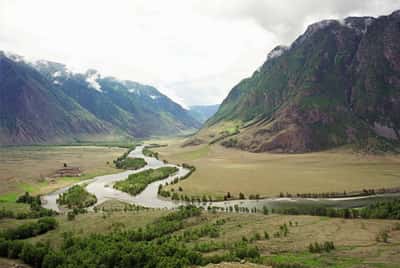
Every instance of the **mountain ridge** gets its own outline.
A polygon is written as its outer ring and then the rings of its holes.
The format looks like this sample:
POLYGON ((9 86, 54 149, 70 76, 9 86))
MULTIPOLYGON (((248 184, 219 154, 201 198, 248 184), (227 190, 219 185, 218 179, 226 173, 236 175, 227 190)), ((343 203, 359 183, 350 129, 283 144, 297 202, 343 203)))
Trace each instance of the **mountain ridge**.
POLYGON ((213 137, 218 136, 225 140, 225 145, 255 152, 305 152, 327 149, 347 144, 358 144, 365 147, 383 140, 385 144, 399 141, 400 119, 400 47, 400 12, 396 11, 389 15, 376 18, 368 17, 350 17, 343 20, 326 20, 313 24, 288 47, 278 46, 269 53, 266 61, 251 77, 244 79, 233 88, 221 105, 217 113, 207 121, 204 128, 199 132, 198 137, 207 138, 205 134, 213 137), (224 132, 216 126, 225 122, 233 122, 241 128, 239 132, 224 139, 224 132))
POLYGON ((2 119, 0 123, 0 145, 47 143, 73 141, 83 137, 89 139, 97 136, 107 138, 121 138, 125 137, 142 138, 154 136, 174 135, 200 127, 200 123, 191 117, 186 110, 153 87, 127 80, 122 80, 112 77, 104 77, 94 70, 89 70, 84 73, 71 72, 64 64, 42 60, 34 62, 25 61, 21 56, 0 52, 0 90, 1 94, 0 103, 0 115, 2 119))

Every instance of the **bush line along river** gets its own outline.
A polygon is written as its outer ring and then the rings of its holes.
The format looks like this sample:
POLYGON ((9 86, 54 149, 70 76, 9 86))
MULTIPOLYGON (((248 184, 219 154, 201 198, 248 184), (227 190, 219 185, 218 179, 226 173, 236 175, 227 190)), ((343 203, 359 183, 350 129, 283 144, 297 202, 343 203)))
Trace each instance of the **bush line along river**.
MULTIPOLYGON (((144 146, 137 146, 134 150, 129 153, 128 157, 135 158, 142 158, 146 161, 147 165, 141 169, 135 170, 128 170, 120 173, 95 177, 95 178, 74 184, 85 185, 87 192, 94 194, 97 198, 97 203, 89 209, 108 200, 116 200, 150 208, 165 208, 172 209, 189 203, 182 201, 174 201, 160 197, 158 194, 159 185, 164 185, 172 182, 177 178, 185 177, 191 171, 183 167, 165 163, 153 157, 144 156, 143 152, 144 146), (162 167, 175 167, 179 170, 174 174, 163 180, 152 182, 141 192, 136 197, 113 188, 113 183, 127 179, 130 174, 138 173, 150 169, 156 169, 162 167)), ((309 206, 321 206, 339 208, 352 208, 365 206, 373 202, 395 198, 400 196, 400 193, 376 195, 371 196, 330 199, 306 198, 270 198, 255 200, 236 200, 213 202, 207 202, 195 203, 194 205, 205 207, 214 206, 212 207, 226 208, 236 206, 260 209, 265 206, 269 208, 283 208, 309 206)), ((53 192, 49 194, 42 196, 43 207, 60 212, 60 209, 56 201, 62 193, 66 192, 72 185, 53 192)))

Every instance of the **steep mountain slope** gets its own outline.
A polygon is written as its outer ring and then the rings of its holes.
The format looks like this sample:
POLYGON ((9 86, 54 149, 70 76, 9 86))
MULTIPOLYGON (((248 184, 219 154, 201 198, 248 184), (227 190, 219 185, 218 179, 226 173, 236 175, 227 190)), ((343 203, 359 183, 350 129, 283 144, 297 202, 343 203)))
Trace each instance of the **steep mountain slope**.
POLYGON ((0 106, 1 123, 0 144, 25 144, 49 142, 54 142, 79 138, 81 134, 87 137, 95 134, 102 136, 108 135, 129 136, 140 138, 155 135, 166 135, 175 134, 200 127, 200 123, 190 116, 187 111, 151 86, 147 86, 131 81, 121 81, 111 77, 102 77, 94 70, 89 70, 84 74, 70 72, 63 64, 45 61, 27 62, 17 56, 6 56, 2 52, 0 76, 1 97, 0 106))
POLYGON ((203 123, 217 112, 219 107, 219 104, 214 104, 216 105, 202 105, 190 106, 189 109, 189 113, 192 117, 196 119, 200 122, 203 123))
POLYGON ((220 134, 220 140, 227 136, 223 144, 257 152, 265 151, 288 152, 304 152, 329 148, 340 145, 354 143, 367 146, 379 136, 394 141, 399 141, 400 117, 400 10, 390 15, 377 18, 367 17, 349 17, 343 21, 327 20, 309 26, 305 33, 301 36, 289 47, 279 46, 269 53, 267 60, 250 78, 245 79, 232 89, 216 114, 206 122, 206 128, 199 132, 213 137, 220 134), (217 127, 228 122, 241 126, 240 133, 234 137, 217 127))
POLYGON ((26 64, 13 61, 0 52, 0 144, 22 144, 41 143, 47 141, 55 142, 73 137, 78 137, 88 134, 108 134, 112 131, 109 126, 98 120, 91 114, 65 95, 62 91, 52 87, 51 83, 44 78, 40 73, 26 64))

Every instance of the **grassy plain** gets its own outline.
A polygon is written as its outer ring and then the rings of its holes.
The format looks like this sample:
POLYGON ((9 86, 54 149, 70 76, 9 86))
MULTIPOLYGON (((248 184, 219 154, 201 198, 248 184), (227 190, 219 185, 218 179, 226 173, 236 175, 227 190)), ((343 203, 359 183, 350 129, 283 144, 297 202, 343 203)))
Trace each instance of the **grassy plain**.
POLYGON ((155 148, 153 150, 159 152, 160 159, 165 159, 173 163, 188 163, 196 166, 196 171, 187 179, 169 187, 177 188, 181 185, 184 194, 200 196, 204 194, 222 198, 228 191, 237 196, 242 191, 245 195, 256 194, 263 196, 277 196, 280 192, 301 193, 338 192, 380 188, 385 187, 400 187, 400 156, 388 154, 382 155, 369 155, 356 153, 350 149, 343 148, 329 151, 303 154, 291 154, 251 153, 234 149, 228 149, 218 145, 204 145, 181 147, 182 140, 165 140, 158 143, 169 145, 165 147, 155 148))
POLYGON ((37 194, 51 191, 55 189, 83 179, 87 179, 96 175, 112 173, 117 171, 112 164, 115 159, 124 153, 127 149, 114 147, 78 146, 32 146, 28 147, 0 147, 0 180, 1 184, 0 191, 0 200, 7 201, 14 201, 20 193, 27 191, 37 194), (79 177, 70 177, 58 178, 55 183, 49 183, 45 178, 55 172, 57 169, 62 168, 65 162, 70 166, 80 167, 83 172, 83 176, 79 177))
MULTIPOLYGON (((224 224, 220 225, 219 235, 215 237, 204 237, 194 241, 187 242, 186 246, 191 247, 203 242, 228 243, 252 238, 257 232, 261 237, 251 243, 257 246, 260 250, 264 264, 277 263, 300 263, 308 267, 388 267, 396 267, 400 262, 400 230, 396 225, 400 221, 329 218, 310 216, 300 216, 224 213, 213 213, 203 212, 201 216, 190 219, 183 229, 172 234, 182 234, 185 230, 198 229, 206 225, 214 223, 218 220, 224 220, 224 224), (322 243, 326 241, 333 241, 337 249, 328 253, 314 254, 308 253, 308 244, 316 242, 322 243), (274 233, 278 232, 283 224, 287 224, 289 232, 286 237, 273 237, 274 233), (376 237, 381 231, 388 231, 389 239, 387 243, 377 242, 376 237), (270 240, 264 238, 264 231, 269 232, 270 240)), ((169 212, 165 210, 142 210, 138 211, 99 212, 78 215, 74 221, 68 221, 65 215, 56 217, 60 224, 57 229, 28 240, 33 242, 40 241, 49 241, 52 246, 60 246, 64 232, 70 232, 79 236, 84 236, 94 233, 108 233, 116 230, 142 227, 169 212)), ((0 223, 0 229, 13 227, 31 220, 20 220, 2 219, 0 223)), ((204 253, 208 255, 219 254, 224 250, 218 250, 204 253)))

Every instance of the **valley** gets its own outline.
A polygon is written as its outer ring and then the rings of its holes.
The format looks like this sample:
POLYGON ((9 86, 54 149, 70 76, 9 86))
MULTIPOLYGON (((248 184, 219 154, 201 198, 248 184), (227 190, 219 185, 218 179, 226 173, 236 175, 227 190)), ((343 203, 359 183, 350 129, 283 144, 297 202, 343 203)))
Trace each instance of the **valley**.
POLYGON ((358 153, 348 148, 344 148, 328 151, 303 154, 261 154, 251 153, 234 149, 225 148, 219 145, 202 145, 186 147, 182 147, 185 141, 174 139, 160 142, 170 145, 166 147, 155 148, 161 159, 165 159, 173 163, 187 163, 196 166, 196 172, 187 180, 182 181, 175 185, 167 187, 176 189, 181 186, 183 193, 192 196, 210 195, 220 201, 228 191, 237 197, 241 191, 246 196, 257 195, 268 197, 278 197, 280 193, 296 195, 298 193, 311 193, 348 192, 366 189, 373 189, 399 187, 400 167, 400 157, 396 154, 373 154, 358 153))
POLYGON ((194 1, 140 4, 135 0, 128 3, 79 3, 36 4, 0 3, 1 25, 6 31, 0 31, 0 268, 262 268, 399 268, 400 262, 400 11, 394 0, 369 2, 355 1, 348 5, 339 1, 281 1, 278 6, 270 1, 230 1, 228 6, 210 1, 194 1), (329 18, 311 24, 317 18, 329 18))

